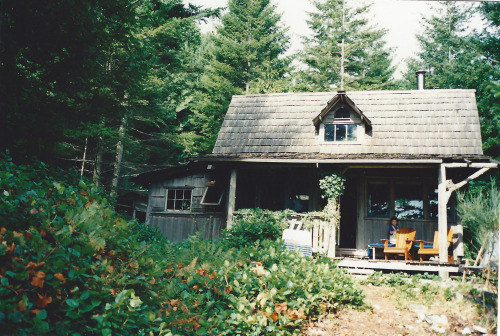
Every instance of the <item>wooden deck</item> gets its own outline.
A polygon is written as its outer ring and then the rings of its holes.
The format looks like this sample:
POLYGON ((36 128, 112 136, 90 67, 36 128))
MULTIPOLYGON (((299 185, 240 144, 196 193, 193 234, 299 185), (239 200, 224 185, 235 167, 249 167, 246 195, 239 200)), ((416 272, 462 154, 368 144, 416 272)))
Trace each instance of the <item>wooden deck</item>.
POLYGON ((462 274, 463 270, 459 262, 453 262, 441 263, 437 261, 426 261, 422 262, 418 261, 390 260, 385 260, 381 249, 372 250, 376 258, 373 258, 373 254, 369 259, 366 255, 366 250, 341 248, 337 250, 337 257, 340 261, 338 267, 346 268, 349 273, 358 274, 371 274, 376 271, 387 272, 423 273, 437 274, 445 278, 451 275, 455 275, 462 274))
POLYGON ((388 261, 384 260, 375 260, 348 258, 342 258, 338 265, 339 267, 346 268, 349 273, 358 274, 370 274, 376 271, 389 272, 421 273, 436 273, 443 277, 447 277, 453 274, 458 274, 462 271, 458 263, 421 262, 415 261, 392 260, 388 261))

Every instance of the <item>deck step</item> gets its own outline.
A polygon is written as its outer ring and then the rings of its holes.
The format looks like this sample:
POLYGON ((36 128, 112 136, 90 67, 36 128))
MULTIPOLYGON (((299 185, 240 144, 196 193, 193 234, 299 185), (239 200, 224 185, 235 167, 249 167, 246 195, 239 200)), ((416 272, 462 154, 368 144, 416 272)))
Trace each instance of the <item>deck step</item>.
POLYGON ((372 269, 354 268, 347 268, 347 273, 351 274, 355 274, 370 275, 376 272, 372 269))
POLYGON ((346 268, 349 270, 354 268, 357 272, 361 269, 376 271, 380 271, 384 270, 389 271, 414 272, 422 272, 437 273, 441 272, 454 273, 460 273, 459 265, 455 264, 427 263, 407 262, 401 261, 366 260, 346 259, 342 259, 336 266, 346 268))

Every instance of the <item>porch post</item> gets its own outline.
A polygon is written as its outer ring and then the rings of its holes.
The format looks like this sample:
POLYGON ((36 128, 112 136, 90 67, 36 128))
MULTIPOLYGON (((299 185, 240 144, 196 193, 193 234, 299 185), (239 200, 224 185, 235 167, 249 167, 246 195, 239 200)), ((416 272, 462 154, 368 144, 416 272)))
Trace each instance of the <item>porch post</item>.
POLYGON ((446 189, 446 168, 444 164, 441 164, 439 169, 438 182, 438 230, 439 252, 439 262, 448 262, 448 254, 446 240, 447 242, 447 205, 449 197, 448 193, 446 189))
POLYGON ((232 227, 233 219, 233 214, 235 207, 236 195, 236 191, 237 171, 235 167, 231 171, 228 197, 227 210, 227 229, 230 229, 232 227))

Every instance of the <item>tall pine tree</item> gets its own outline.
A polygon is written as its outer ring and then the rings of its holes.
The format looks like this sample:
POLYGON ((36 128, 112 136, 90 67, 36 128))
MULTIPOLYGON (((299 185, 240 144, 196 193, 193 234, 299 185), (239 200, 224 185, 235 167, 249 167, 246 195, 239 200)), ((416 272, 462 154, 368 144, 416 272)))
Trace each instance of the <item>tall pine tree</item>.
POLYGON ((281 16, 276 13, 276 7, 268 0, 230 0, 228 6, 228 12, 222 16, 221 23, 214 34, 208 34, 203 45, 205 71, 199 82, 199 90, 193 97, 190 104, 193 114, 190 120, 191 140, 194 145, 192 149, 194 153, 210 152, 214 144, 221 124, 230 102, 232 95, 237 94, 283 92, 289 89, 290 58, 284 57, 289 45, 289 39, 284 28, 280 24, 281 16))
POLYGON ((390 50, 386 48, 384 38, 387 31, 370 25, 367 17, 371 5, 354 6, 355 0, 311 0, 317 10, 309 13, 308 27, 313 31, 311 37, 304 37, 304 50, 299 54, 299 58, 306 68, 296 73, 296 85, 295 90, 304 91, 321 91, 335 89, 384 89, 389 88, 394 69, 391 65, 390 50))
POLYGON ((407 78, 413 80, 416 67, 421 67, 417 70, 426 70, 426 85, 430 88, 476 88, 480 82, 478 75, 484 65, 477 40, 468 31, 470 21, 475 10, 472 4, 460 4, 453 2, 444 2, 433 6, 429 12, 434 13, 429 17, 423 17, 424 32, 417 37, 421 50, 418 54, 418 62, 413 61, 409 67, 407 78))
POLYGON ((480 117, 484 152, 495 157, 500 157, 500 137, 498 119, 492 106, 498 103, 498 98, 493 97, 495 85, 491 83, 500 79, 500 72, 497 51, 499 31, 498 26, 498 18, 495 14, 495 9, 498 14, 498 5, 488 4, 478 7, 483 9, 480 13, 486 21, 488 27, 482 32, 474 31, 469 27, 472 15, 476 13, 477 5, 452 2, 444 2, 433 6, 432 10, 433 16, 423 18, 424 24, 424 32, 417 36, 421 50, 418 54, 418 58, 408 60, 408 70, 404 77, 406 88, 414 88, 416 84, 415 70, 426 70, 426 88, 449 89, 475 89, 480 117))
POLYGON ((478 104, 482 119, 483 148, 485 152, 499 160, 500 158, 500 56, 499 52, 500 48, 500 3, 481 3, 479 7, 479 11, 483 18, 486 26, 479 36, 482 53, 484 57, 482 59, 488 66, 489 70, 484 77, 486 83, 483 96, 481 89, 478 104))
POLYGON ((289 39, 286 35, 286 30, 280 26, 281 16, 276 13, 276 6, 272 4, 270 0, 230 0, 228 4, 229 12, 222 17, 222 25, 217 28, 217 33, 214 38, 215 47, 214 51, 215 61, 213 65, 215 71, 220 75, 230 81, 232 85, 246 93, 255 92, 272 92, 276 81, 282 79, 288 70, 288 59, 281 57, 289 47, 289 39))

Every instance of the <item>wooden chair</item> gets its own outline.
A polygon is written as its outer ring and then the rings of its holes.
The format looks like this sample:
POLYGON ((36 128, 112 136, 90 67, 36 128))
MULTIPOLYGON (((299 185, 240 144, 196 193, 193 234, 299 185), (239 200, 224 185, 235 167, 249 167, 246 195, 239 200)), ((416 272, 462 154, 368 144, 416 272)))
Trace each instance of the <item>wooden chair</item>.
POLYGON ((416 233, 415 229, 411 228, 401 228, 396 235, 396 243, 394 247, 388 247, 389 239, 381 239, 384 243, 384 248, 385 260, 388 260, 388 256, 391 255, 400 256, 404 256, 405 260, 414 260, 410 252, 416 233))
MULTIPOLYGON (((438 241, 439 243, 438 235, 439 237, 438 231, 435 231, 434 236, 433 248, 424 248, 424 241, 422 240, 418 240, 415 242, 419 242, 419 247, 418 254, 420 258, 420 261, 424 261, 424 258, 429 258, 433 256, 439 256, 439 246, 438 241)), ((448 229, 447 238, 447 248, 449 247, 453 240, 453 233, 452 229, 448 229)), ((450 255, 447 260, 450 261, 450 255)))

